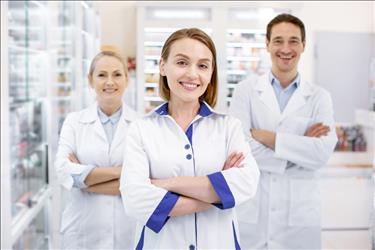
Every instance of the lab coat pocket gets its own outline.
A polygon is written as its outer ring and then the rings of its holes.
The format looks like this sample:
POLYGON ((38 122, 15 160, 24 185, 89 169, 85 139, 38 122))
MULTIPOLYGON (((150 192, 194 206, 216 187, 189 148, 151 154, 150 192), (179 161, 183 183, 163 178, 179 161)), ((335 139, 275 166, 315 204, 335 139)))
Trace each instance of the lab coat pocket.
POLYGON ((320 194, 318 184, 316 180, 306 179, 291 179, 290 182, 290 195, 289 218, 289 226, 320 226, 320 194))
POLYGON ((243 203, 236 207, 236 212, 238 221, 255 224, 258 223, 259 212, 260 206, 260 193, 258 190, 254 198, 247 201, 243 203))

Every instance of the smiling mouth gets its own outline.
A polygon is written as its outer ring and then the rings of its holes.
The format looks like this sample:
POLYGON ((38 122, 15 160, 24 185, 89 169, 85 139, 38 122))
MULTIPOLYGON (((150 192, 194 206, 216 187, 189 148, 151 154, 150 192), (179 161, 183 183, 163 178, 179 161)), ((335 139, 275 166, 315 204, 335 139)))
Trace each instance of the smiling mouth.
POLYGON ((278 57, 283 60, 290 60, 294 58, 293 56, 289 55, 290 56, 285 56, 279 55, 278 57))
POLYGON ((118 90, 116 89, 103 89, 103 92, 110 93, 116 92, 118 90))
POLYGON ((200 85, 195 83, 187 82, 179 81, 179 84, 183 86, 183 88, 189 91, 193 91, 199 87, 200 85))

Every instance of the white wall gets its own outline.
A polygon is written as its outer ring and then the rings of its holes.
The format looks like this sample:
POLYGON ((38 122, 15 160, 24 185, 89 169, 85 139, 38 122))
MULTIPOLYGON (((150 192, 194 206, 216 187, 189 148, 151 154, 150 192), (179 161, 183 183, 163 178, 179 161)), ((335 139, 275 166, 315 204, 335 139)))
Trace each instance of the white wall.
MULTIPOLYGON (((252 7, 260 6, 267 7, 291 8, 293 14, 301 18, 305 24, 307 31, 307 46, 304 54, 301 59, 300 70, 304 79, 313 82, 313 55, 314 33, 318 31, 360 32, 375 32, 375 5, 373 1, 359 2, 348 2, 344 1, 334 2, 320 1, 318 2, 238 2, 225 3, 221 2, 224 6, 232 7, 236 5, 243 7, 247 6, 252 7)), ((136 56, 136 1, 101 1, 95 3, 101 18, 102 33, 102 44, 111 44, 118 47, 124 56, 136 56)), ((155 5, 155 1, 151 4, 155 5)))
POLYGON ((129 56, 134 57, 136 56, 136 5, 135 1, 94 1, 94 5, 99 13, 101 21, 101 44, 112 45, 116 46, 120 52, 125 58, 129 56))
POLYGON ((311 82, 313 81, 313 68, 314 60, 313 55, 314 34, 319 31, 353 32, 371 32, 375 33, 375 21, 374 17, 375 13, 375 5, 373 1, 363 2, 349 2, 341 1, 337 2, 304 2, 300 8, 292 12, 304 22, 306 28, 307 46, 304 54, 302 57, 299 69, 305 79, 311 82))

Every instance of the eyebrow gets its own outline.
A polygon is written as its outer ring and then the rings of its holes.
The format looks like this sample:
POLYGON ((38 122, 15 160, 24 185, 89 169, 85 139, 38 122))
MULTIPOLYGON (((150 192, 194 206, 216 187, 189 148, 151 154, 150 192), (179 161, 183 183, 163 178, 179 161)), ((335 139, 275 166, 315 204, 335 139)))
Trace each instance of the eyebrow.
MULTIPOLYGON (((175 57, 182 57, 188 59, 190 59, 189 56, 188 56, 184 54, 178 53, 180 54, 176 54, 175 57)), ((206 61, 211 62, 211 59, 207 58, 201 58, 203 59, 199 59, 199 61, 206 61)))
MULTIPOLYGON (((301 40, 301 38, 296 36, 293 36, 289 38, 289 40, 293 39, 294 40, 301 40)), ((271 40, 282 39, 284 38, 281 36, 277 36, 275 37, 271 40)))

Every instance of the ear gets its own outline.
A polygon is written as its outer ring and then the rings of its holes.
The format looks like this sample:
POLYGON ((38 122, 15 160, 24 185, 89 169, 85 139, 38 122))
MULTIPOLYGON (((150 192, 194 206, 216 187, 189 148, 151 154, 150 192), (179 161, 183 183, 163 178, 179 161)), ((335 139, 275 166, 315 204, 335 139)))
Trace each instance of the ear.
POLYGON ((302 52, 304 52, 306 44, 305 40, 303 43, 302 41, 303 48, 302 52))
POLYGON ((162 76, 166 76, 165 67, 165 60, 164 62, 163 58, 161 58, 159 63, 159 67, 160 75, 162 76))
POLYGON ((266 47, 268 52, 271 52, 269 50, 269 46, 270 42, 266 37, 266 42, 265 40, 266 44, 266 47))

